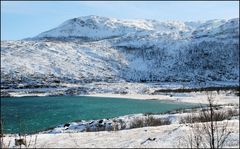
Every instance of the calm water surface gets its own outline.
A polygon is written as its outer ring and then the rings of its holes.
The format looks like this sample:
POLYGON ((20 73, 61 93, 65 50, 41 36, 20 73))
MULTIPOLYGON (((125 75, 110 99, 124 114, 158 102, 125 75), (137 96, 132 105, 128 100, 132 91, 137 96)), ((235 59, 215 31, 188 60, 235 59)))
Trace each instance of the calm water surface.
POLYGON ((1 98, 1 115, 3 119, 4 127, 4 133, 32 133, 45 130, 45 129, 69 122, 80 120, 89 120, 105 118, 111 118, 125 115, 130 114, 150 112, 156 113, 161 112, 165 112, 171 110, 182 108, 188 108, 196 105, 188 104, 172 103, 163 101, 153 100, 141 100, 118 98, 95 97, 79 96, 57 96, 55 97, 19 97, 1 98))

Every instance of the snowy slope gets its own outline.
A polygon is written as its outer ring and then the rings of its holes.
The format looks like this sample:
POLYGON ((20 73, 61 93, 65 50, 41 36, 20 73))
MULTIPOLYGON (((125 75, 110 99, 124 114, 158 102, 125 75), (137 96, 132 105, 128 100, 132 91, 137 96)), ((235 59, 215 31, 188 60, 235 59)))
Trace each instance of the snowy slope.
POLYGON ((108 18, 96 16, 87 16, 85 17, 81 17, 68 20, 56 28, 53 29, 40 34, 35 38, 39 38, 50 37, 55 38, 64 38, 73 37, 95 39, 109 38, 112 37, 125 35, 125 34, 134 32, 142 30, 151 30, 151 28, 144 22, 140 22, 122 21, 112 18, 108 18))
POLYGON ((81 17, 68 20, 57 27, 48 31, 41 33, 34 38, 67 38, 71 37, 78 38, 97 39, 101 39, 115 37, 120 37, 129 34, 145 34, 152 31, 156 32, 169 34, 170 33, 178 33, 179 31, 186 32, 191 30, 191 28, 187 26, 184 22, 173 21, 163 22, 159 22, 155 20, 118 20, 113 18, 109 18, 96 16, 88 16, 84 17, 81 17))
POLYGON ((15 41, 1 41, 1 83, 5 86, 16 87, 16 84, 47 84, 50 82, 81 82, 86 83, 99 81, 116 82, 123 80, 138 82, 153 81, 178 82, 189 81, 197 82, 202 81, 239 81, 239 19, 223 20, 212 20, 204 22, 183 22, 175 21, 161 22, 154 20, 121 20, 96 16, 87 16, 68 20, 57 27, 51 30, 42 33, 30 39, 15 41))

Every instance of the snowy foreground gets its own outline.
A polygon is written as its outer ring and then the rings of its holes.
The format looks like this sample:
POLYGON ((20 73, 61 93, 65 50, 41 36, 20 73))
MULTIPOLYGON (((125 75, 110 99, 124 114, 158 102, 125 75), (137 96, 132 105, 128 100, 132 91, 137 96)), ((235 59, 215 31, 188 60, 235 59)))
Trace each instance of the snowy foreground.
MULTIPOLYGON (((191 126, 184 124, 173 124, 171 125, 160 126, 154 127, 146 127, 127 130, 115 131, 88 132, 78 133, 71 133, 49 134, 38 134, 30 136, 27 136, 27 140, 32 140, 29 147, 46 148, 56 147, 61 148, 68 147, 72 148, 79 147, 119 147, 117 148, 124 147, 163 147, 161 148, 168 147, 188 147, 187 144, 190 143, 186 141, 187 136, 191 133, 191 126), (36 138, 36 145, 34 141, 36 138)), ((229 120, 228 123, 228 130, 233 131, 227 140, 225 147, 230 147, 239 148, 239 120, 229 120)), ((15 137, 5 137, 4 140, 6 143, 10 141, 10 147, 14 147, 14 144, 13 144, 15 137)))

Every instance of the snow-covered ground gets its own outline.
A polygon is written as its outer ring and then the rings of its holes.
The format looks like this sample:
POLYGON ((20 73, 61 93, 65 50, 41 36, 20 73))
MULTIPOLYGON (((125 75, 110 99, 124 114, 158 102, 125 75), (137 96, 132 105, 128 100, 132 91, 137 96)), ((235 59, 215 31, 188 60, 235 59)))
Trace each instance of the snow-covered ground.
POLYGON ((58 88, 32 89, 9 89, 8 91, 9 95, 13 97, 34 96, 45 96, 64 95, 68 95, 67 92, 72 91, 69 95, 82 96, 90 96, 105 97, 128 98, 132 99, 151 100, 155 99, 156 100, 164 100, 174 102, 188 103, 205 104, 207 103, 207 94, 210 93, 212 94, 218 104, 239 104, 239 96, 236 95, 237 91, 233 90, 225 90, 227 91, 222 90, 218 91, 200 92, 170 92, 172 91, 164 92, 160 92, 153 94, 156 90, 167 89, 175 89, 179 89, 183 86, 177 85, 173 86, 169 85, 166 87, 161 86, 157 84, 149 83, 151 84, 141 83, 91 83, 93 84, 80 85, 74 84, 70 84, 66 85, 67 87, 58 88), (84 89, 87 92, 82 93, 84 89))
MULTIPOLYGON (((164 93, 161 95, 153 95, 135 94, 128 94, 124 95, 120 94, 101 94, 85 95, 88 96, 104 97, 127 98, 133 99, 152 100, 164 100, 174 102, 190 103, 201 104, 206 104, 208 103, 207 98, 207 93, 205 92, 193 92, 189 93, 164 93)), ((234 95, 229 92, 220 92, 219 94, 215 91, 211 93, 213 93, 216 103, 221 104, 239 104, 239 96, 234 95)))
POLYGON ((118 82, 112 83, 104 82, 82 83, 61 83, 60 87, 48 88, 41 88, 9 89, 2 89, 1 92, 6 92, 8 95, 5 96, 19 97, 26 96, 48 96, 69 95, 73 95, 77 96, 80 95, 84 95, 112 97, 130 98, 137 99, 150 99, 154 98, 162 100, 168 100, 182 102, 203 103, 206 96, 206 92, 184 92, 180 91, 176 92, 176 90, 181 89, 188 89, 194 91, 195 89, 199 89, 203 87, 207 88, 215 87, 215 90, 221 89, 218 93, 215 91, 214 92, 218 98, 219 102, 223 103, 227 102, 231 102, 235 103, 237 100, 234 99, 238 98, 233 94, 237 93, 236 89, 240 82, 234 81, 222 81, 208 82, 203 85, 195 84, 192 82, 159 82, 143 83, 131 82, 133 83, 122 81, 124 82, 118 82), (236 88, 230 91, 230 87, 234 87, 236 88), (221 100, 225 98, 230 100, 221 100), (224 88, 229 90, 224 91, 224 88))
MULTIPOLYGON (((163 147, 171 148, 188 147, 189 143, 187 138, 191 133, 191 128, 189 124, 172 124, 168 125, 153 127, 146 127, 126 130, 116 131, 107 131, 93 132, 71 133, 47 134, 40 134, 30 135, 25 138, 28 140, 29 147, 46 148, 66 148, 64 147, 72 148, 87 147, 91 148, 96 147, 105 147, 113 148, 111 147, 124 148, 129 147, 133 148, 140 147, 154 148, 158 147, 165 148, 163 147)), ((230 120, 228 121, 217 122, 219 124, 228 122, 227 130, 232 132, 226 141, 224 147, 228 147, 239 148, 239 120, 230 120)), ((6 136, 4 139, 4 143, 9 145, 9 147, 14 147, 14 139, 19 137, 10 136, 6 136)))

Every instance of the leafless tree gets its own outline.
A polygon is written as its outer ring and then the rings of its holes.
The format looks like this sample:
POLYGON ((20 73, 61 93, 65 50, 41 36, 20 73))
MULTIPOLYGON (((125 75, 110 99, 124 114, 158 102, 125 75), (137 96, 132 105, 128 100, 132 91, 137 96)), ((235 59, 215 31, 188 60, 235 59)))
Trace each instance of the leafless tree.
POLYGON ((188 136, 183 139, 188 142, 186 147, 193 148, 209 148, 214 149, 219 148, 223 148, 224 144, 225 144, 227 139, 231 133, 232 132, 227 130, 228 122, 221 122, 217 121, 219 115, 220 114, 215 111, 215 107, 214 100, 212 94, 212 93, 207 92, 208 106, 207 108, 202 107, 202 109, 199 114, 200 115, 202 119, 200 123, 194 123, 194 121, 191 122, 193 123, 187 124, 190 126, 191 130, 189 134, 186 135, 188 136))
POLYGON ((3 126, 2 117, 0 120, 0 148, 3 148, 3 136, 4 138, 3 133, 3 128, 2 124, 3 126))
POLYGON ((208 147, 213 148, 222 148, 226 140, 229 136, 231 133, 231 132, 227 130, 228 122, 224 123, 223 122, 221 126, 217 120, 216 122, 217 117, 216 116, 215 117, 216 113, 214 109, 214 100, 212 94, 207 93, 208 101, 208 105, 209 109, 207 110, 202 110, 201 112, 204 117, 205 118, 210 120, 210 122, 206 123, 202 123, 203 130, 202 130, 205 134, 204 140, 205 139, 208 145, 208 147))
POLYGON ((10 140, 7 144, 6 141, 4 143, 4 136, 3 125, 4 125, 2 117, 0 119, 0 148, 9 148, 11 142, 10 140))
MULTIPOLYGON (((10 148, 10 145, 12 141, 15 141, 15 147, 18 148, 23 148, 21 147, 27 148, 31 148, 31 146, 35 146, 33 147, 36 148, 37 139, 37 135, 35 135, 35 139, 33 141, 32 135, 29 135, 29 139, 27 139, 27 134, 25 133, 23 134, 19 133, 17 138, 17 136, 16 135, 14 140, 12 140, 10 139, 8 142, 4 141, 4 137, 3 126, 4 125, 2 117, 1 116, 0 123, 0 148, 10 148)), ((20 127, 22 126, 21 121, 19 121, 20 123, 20 127)))

